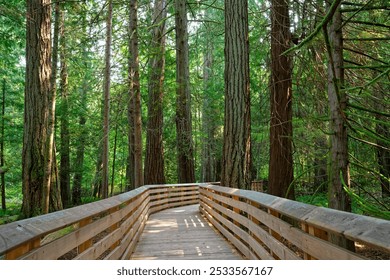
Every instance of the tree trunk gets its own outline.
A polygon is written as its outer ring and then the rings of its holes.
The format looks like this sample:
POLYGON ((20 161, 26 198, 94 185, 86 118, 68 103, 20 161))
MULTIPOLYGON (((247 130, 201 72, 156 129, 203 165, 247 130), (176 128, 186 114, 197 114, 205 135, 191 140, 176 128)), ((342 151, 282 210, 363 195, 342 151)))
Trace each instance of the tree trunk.
POLYGON ((114 191, 115 177, 116 158, 117 145, 118 131, 118 125, 116 125, 115 128, 114 144, 113 151, 113 155, 112 170, 111 183, 110 196, 113 196, 114 191))
POLYGON ((331 160, 329 176, 329 206, 332 208, 345 211, 351 211, 351 202, 347 194, 344 190, 344 184, 348 189, 350 186, 350 180, 348 154, 348 139, 345 113, 347 102, 347 96, 343 90, 344 86, 343 53, 343 45, 341 28, 342 24, 341 14, 339 8, 335 13, 327 29, 330 47, 329 51, 328 76, 328 96, 330 112, 330 127, 332 132, 331 139, 331 160))
POLYGON ((64 12, 61 8, 60 15, 60 57, 61 67, 60 80, 61 102, 61 113, 60 120, 61 118, 60 137, 61 141, 60 160, 60 187, 61 193, 62 203, 64 207, 69 207, 71 204, 70 181, 70 153, 69 120, 69 112, 68 97, 69 93, 68 84, 68 76, 66 50, 65 22, 64 12))
POLYGON ((328 153, 327 141, 325 137, 321 136, 319 136, 314 140, 316 149, 314 152, 314 176, 315 174, 314 181, 314 186, 315 190, 313 191, 319 191, 323 193, 326 193, 327 189, 328 175, 327 170, 327 151, 328 153))
POLYGON ((175 0, 175 15, 176 37, 176 125, 178 161, 178 180, 180 183, 195 182, 195 177, 192 132, 191 104, 191 100, 189 78, 189 58, 187 14, 186 0, 175 0))
MULTIPOLYGON (((83 45, 82 53, 84 70, 82 84, 81 88, 80 107, 81 109, 79 117, 79 133, 77 139, 76 158, 74 164, 74 173, 72 193, 72 201, 73 205, 81 205, 81 193, 83 177, 84 163, 84 153, 85 149, 86 135, 87 135, 85 126, 86 122, 87 108, 88 81, 87 76, 88 78, 89 64, 88 49, 87 45, 83 45)), ((87 36, 87 22, 85 13, 82 17, 83 36, 87 36)))
POLYGON ((22 182, 23 190, 23 195, 22 216, 29 217, 47 212, 48 210, 50 190, 50 178, 48 175, 52 169, 48 167, 51 163, 52 158, 50 154, 52 147, 47 144, 51 142, 49 139, 54 131, 48 131, 49 123, 54 119, 48 120, 51 118, 53 101, 51 89, 51 0, 27 0, 27 19, 26 23, 27 27, 26 36, 27 41, 26 56, 26 84, 25 89, 24 128, 22 161, 23 163, 22 168, 23 178, 22 182))
POLYGON ((248 12, 248 4, 247 0, 225 0, 225 110, 224 133, 224 141, 222 159, 222 164, 221 185, 228 187, 246 189, 250 189, 251 185, 251 146, 250 101, 249 65, 248 12))
POLYGON ((286 0, 271 0, 271 92, 270 101, 271 109, 270 132, 270 151, 269 174, 269 185, 268 192, 273 195, 294 199, 294 189, 290 186, 293 180, 292 136, 293 131, 292 126, 292 67, 291 58, 286 55, 281 54, 290 47, 291 40, 288 4, 286 0))
POLYGON ((163 105, 164 83, 165 55, 165 20, 167 13, 166 4, 166 0, 155 0, 154 8, 154 12, 152 24, 154 26, 151 45, 152 57, 150 61, 150 70, 148 93, 148 119, 146 144, 145 167, 145 184, 165 184, 164 165, 163 134, 163 105))
POLYGON ((112 0, 109 0, 108 5, 108 9, 106 27, 106 35, 105 58, 105 64, 104 87, 104 106, 103 129, 103 138, 102 171, 102 191, 101 195, 103 199, 108 197, 109 181, 109 133, 110 129, 109 125, 110 105, 110 90, 111 68, 111 55, 112 33, 112 15, 113 5, 112 0))
MULTIPOLYGON (((328 66, 328 95, 330 114, 330 128, 332 133, 330 137, 331 144, 329 174, 329 207, 344 211, 351 212, 351 200, 344 188, 350 188, 350 179, 348 153, 348 146, 347 121, 345 113, 347 105, 347 97, 344 89, 343 50, 342 27, 342 18, 339 5, 327 27, 327 32, 328 66)), ((343 237, 331 235, 330 239, 334 243, 346 248, 353 250, 354 246, 353 242, 349 241, 343 237)))
POLYGON ((204 182, 212 182, 216 181, 216 120, 215 115, 217 113, 213 104, 213 99, 210 94, 211 80, 211 71, 213 63, 213 50, 211 41, 209 37, 207 37, 206 50, 204 54, 203 81, 203 88, 204 96, 203 94, 202 117, 202 131, 204 136, 201 138, 202 144, 202 153, 201 160, 202 164, 201 181, 204 182))
POLYGON ((133 160, 131 163, 133 174, 133 180, 134 184, 133 189, 143 185, 143 181, 142 148, 142 127, 141 104, 139 68, 138 38, 137 24, 137 0, 131 0, 129 8, 130 12, 129 29, 130 36, 129 43, 130 58, 129 61, 129 95, 131 111, 132 116, 130 126, 130 132, 133 136, 133 142, 129 143, 134 156, 129 158, 133 160))

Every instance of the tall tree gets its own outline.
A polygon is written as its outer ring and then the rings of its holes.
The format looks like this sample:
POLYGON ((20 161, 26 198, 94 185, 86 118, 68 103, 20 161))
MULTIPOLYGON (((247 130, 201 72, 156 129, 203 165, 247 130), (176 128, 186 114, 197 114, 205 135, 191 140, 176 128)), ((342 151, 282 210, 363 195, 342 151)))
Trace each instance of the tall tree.
POLYGON ((109 180, 109 133, 110 129, 109 125, 110 109, 110 96, 111 74, 111 56, 112 34, 112 20, 113 4, 112 0, 109 0, 108 4, 108 8, 106 22, 106 34, 105 57, 105 62, 104 85, 104 94, 103 135, 102 173, 102 190, 101 194, 102 198, 108 198, 109 180))
MULTIPOLYGON (((210 25, 206 24, 204 49, 203 58, 203 92, 202 115, 202 135, 201 140, 202 144, 201 159, 201 182, 212 182, 217 180, 217 154, 218 149, 216 136, 217 132, 217 116, 219 112, 216 108, 215 99, 213 96, 213 83, 215 82, 213 70, 214 56, 214 50, 212 38, 213 34, 210 25)), ((207 9, 205 13, 205 18, 207 18, 209 14, 207 9)))
POLYGON ((187 7, 186 0, 175 0, 175 17, 176 39, 176 131, 177 143, 178 165, 178 179, 180 183, 191 182, 195 182, 194 158, 192 132, 191 101, 189 78, 189 57, 187 7))
POLYGON ((339 7, 334 14, 328 25, 326 34, 328 54, 328 95, 330 114, 330 128, 332 132, 331 137, 331 161, 329 173, 329 206, 335 209, 346 211, 351 211, 351 202, 349 197, 344 190, 344 184, 348 189, 350 186, 350 179, 348 155, 348 146, 347 123, 346 113, 347 101, 346 93, 344 90, 343 44, 342 31, 342 18, 339 7))
MULTIPOLYGON (((344 87, 345 83, 344 74, 344 67, 343 44, 342 28, 343 24, 339 4, 326 28, 325 36, 328 54, 328 96, 330 115, 330 124, 331 134, 330 139, 331 143, 329 173, 329 197, 328 199, 330 208, 351 212, 351 200, 344 188, 350 188, 350 175, 348 155, 348 138, 346 113, 347 103, 347 96, 344 87)), ((354 243, 343 237, 333 235, 329 236, 332 242, 348 249, 354 250, 354 243)), ((331 9, 330 3, 327 3, 328 10, 331 9)))
POLYGON ((68 98, 69 94, 68 81, 67 48, 66 42, 65 23, 65 19, 64 10, 62 7, 59 11, 60 29, 60 62, 61 66, 60 81, 61 105, 61 112, 60 119, 61 123, 60 132, 61 145, 60 154, 60 184, 62 203, 64 207, 69 207, 71 203, 70 182, 70 147, 69 124, 69 103, 68 98))
POLYGON ((60 196, 60 187, 58 183, 58 174, 55 147, 55 121, 56 99, 56 84, 57 72, 58 50, 58 35, 59 27, 58 23, 59 15, 59 2, 55 7, 54 39, 52 52, 52 70, 50 82, 50 92, 48 98, 48 109, 49 107, 47 118, 47 137, 45 145, 45 160, 46 160, 44 173, 43 186, 43 213, 48 213, 51 203, 53 208, 62 208, 62 202, 60 196))
POLYGON ((271 94, 270 99, 271 109, 270 132, 270 151, 269 174, 269 193, 277 196, 284 197, 294 198, 294 192, 292 188, 288 189, 293 180, 292 134, 293 133, 292 124, 292 68, 291 57, 282 54, 290 47, 291 42, 290 25, 288 3, 286 0, 271 0, 271 7, 271 94))
POLYGON ((53 158, 48 150, 53 150, 52 146, 48 145, 50 136, 49 125, 53 113, 53 100, 50 81, 51 75, 51 0, 28 0, 27 3, 26 37, 28 42, 26 50, 26 79, 25 92, 24 125, 23 150, 22 155, 23 161, 22 170, 23 178, 22 182, 23 192, 23 198, 22 213, 24 217, 29 217, 47 212, 49 208, 50 194, 54 192, 50 191, 51 179, 45 180, 52 171, 49 165, 56 163, 52 162, 53 158))
POLYGON ((221 184, 228 187, 250 189, 251 179, 251 146, 250 103, 249 64, 248 0, 225 0, 225 110, 224 133, 224 139, 222 159, 222 165, 221 184))
MULTIPOLYGON (((72 192, 72 201, 73 205, 81 205, 81 191, 83 178, 84 168, 85 148, 87 137, 87 131, 85 126, 87 121, 86 117, 87 113, 87 98, 89 83, 88 79, 90 66, 88 53, 89 49, 88 44, 82 44, 82 56, 83 70, 85 71, 82 76, 83 76, 81 84, 80 94, 81 94, 80 100, 80 104, 81 112, 80 110, 78 125, 79 123, 79 133, 77 138, 76 157, 74 164, 75 168, 74 169, 75 175, 74 173, 72 192)), ((85 41, 87 37, 87 22, 86 13, 81 13, 82 31, 82 40, 85 41)), ((85 6, 85 0, 83 2, 85 6)))
POLYGON ((166 5, 166 0, 155 0, 154 5, 154 13, 152 22, 153 30, 152 28, 151 55, 149 70, 150 72, 149 78, 148 97, 148 119, 146 144, 145 167, 145 184, 165 184, 164 165, 163 134, 163 105, 164 83, 165 55, 165 24, 167 12, 166 5))
POLYGON ((130 116, 129 119, 129 136, 130 134, 129 143, 129 167, 131 171, 131 175, 132 189, 143 185, 143 181, 142 150, 142 127, 141 102, 139 68, 138 34, 138 18, 137 14, 138 4, 138 0, 131 0, 129 7, 130 16, 129 23, 129 51, 130 55, 129 60, 129 112, 130 116))
POLYGON ((204 54, 203 80, 205 93, 203 101, 202 116, 202 130, 203 134, 202 145, 202 171, 201 182, 210 182, 215 181, 216 162, 215 161, 215 128, 213 124, 216 118, 212 114, 212 104, 211 106, 212 99, 208 93, 208 89, 210 85, 210 77, 213 60, 212 47, 209 42, 206 46, 207 49, 204 54))

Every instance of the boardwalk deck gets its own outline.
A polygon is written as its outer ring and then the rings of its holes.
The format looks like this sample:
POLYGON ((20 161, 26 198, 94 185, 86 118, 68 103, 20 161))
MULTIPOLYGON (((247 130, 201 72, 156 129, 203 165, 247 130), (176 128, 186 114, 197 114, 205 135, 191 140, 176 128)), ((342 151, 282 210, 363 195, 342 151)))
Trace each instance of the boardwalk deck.
POLYGON ((151 215, 146 224, 144 231, 134 252, 131 259, 151 260, 190 259, 237 260, 242 258, 240 254, 220 235, 216 232, 202 216, 199 211, 199 205, 191 205, 189 206, 169 209, 151 215))

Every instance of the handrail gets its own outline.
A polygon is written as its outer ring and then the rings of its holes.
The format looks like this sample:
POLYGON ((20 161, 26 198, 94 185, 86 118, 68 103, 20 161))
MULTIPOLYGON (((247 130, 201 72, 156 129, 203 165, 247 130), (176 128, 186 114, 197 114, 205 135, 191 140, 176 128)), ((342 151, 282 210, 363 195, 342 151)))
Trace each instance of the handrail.
POLYGON ((314 206, 253 191, 235 189, 205 184, 200 184, 200 205, 201 211, 218 230, 239 250, 249 259, 365 259, 362 256, 337 246, 329 241, 331 235, 338 235, 358 243, 390 253, 390 221, 339 211, 332 209, 314 206))
POLYGON ((253 191, 233 189, 209 184, 197 184, 149 185, 103 200, 72 208, 0 226, 0 259, 128 259, 135 248, 149 215, 167 208, 200 203, 201 212, 218 231, 224 236, 248 259, 364 259, 362 256, 337 246, 328 241, 331 235, 340 235, 352 241, 390 253, 390 221, 309 205, 253 191))
POLYGON ((167 208, 199 203, 198 186, 193 184, 181 184, 179 185, 155 185, 143 186, 134 190, 103 200, 76 207, 23 220, 0 226, 0 260, 2 255, 6 259, 56 259, 65 257, 75 259, 124 259, 129 258, 141 234, 149 215, 167 208))

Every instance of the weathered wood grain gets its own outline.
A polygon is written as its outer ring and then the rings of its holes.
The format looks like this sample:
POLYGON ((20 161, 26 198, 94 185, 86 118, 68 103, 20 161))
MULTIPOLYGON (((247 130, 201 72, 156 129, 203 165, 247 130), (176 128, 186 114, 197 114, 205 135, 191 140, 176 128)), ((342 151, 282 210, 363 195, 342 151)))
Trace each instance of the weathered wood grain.
POLYGON ((147 222, 143 233, 135 250, 130 259, 138 259, 149 260, 154 259, 158 260, 171 259, 243 259, 237 252, 223 237, 213 230, 199 212, 199 205, 192 205, 183 207, 168 209, 152 215, 147 222))

